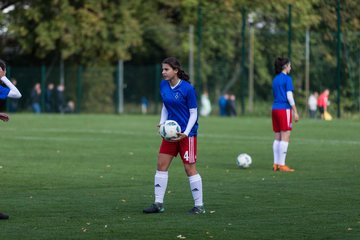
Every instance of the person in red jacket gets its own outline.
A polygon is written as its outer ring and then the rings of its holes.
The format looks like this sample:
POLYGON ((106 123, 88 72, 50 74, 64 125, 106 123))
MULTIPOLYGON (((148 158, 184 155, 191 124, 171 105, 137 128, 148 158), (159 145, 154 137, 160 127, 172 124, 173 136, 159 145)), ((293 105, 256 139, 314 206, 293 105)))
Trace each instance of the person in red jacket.
POLYGON ((320 95, 318 98, 317 104, 319 109, 319 111, 321 115, 321 119, 324 119, 324 114, 327 110, 328 102, 329 93, 330 93, 329 89, 325 89, 320 95))

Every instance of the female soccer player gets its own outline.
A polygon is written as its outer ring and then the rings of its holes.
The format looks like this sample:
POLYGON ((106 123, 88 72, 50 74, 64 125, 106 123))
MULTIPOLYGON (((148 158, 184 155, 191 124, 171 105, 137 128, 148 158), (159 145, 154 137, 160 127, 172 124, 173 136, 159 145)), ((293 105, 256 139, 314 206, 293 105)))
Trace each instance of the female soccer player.
POLYGON ((273 166, 273 170, 276 171, 292 172, 295 170, 285 165, 285 161, 292 128, 292 111, 293 111, 295 123, 299 120, 299 117, 295 103, 293 95, 294 88, 292 82, 292 78, 288 75, 291 70, 291 64, 289 60, 290 59, 278 57, 275 62, 275 71, 276 75, 272 83, 272 88, 273 92, 274 100, 272 107, 272 118, 273 130, 275 133, 275 139, 273 143, 274 162, 273 166))
POLYGON ((149 207, 143 210, 144 213, 160 213, 164 211, 163 201, 167 186, 168 180, 168 169, 174 157, 180 154, 187 175, 190 183, 190 187, 195 204, 195 206, 188 212, 192 214, 197 214, 206 213, 203 205, 202 180, 196 169, 197 137, 198 122, 197 103, 195 90, 189 81, 189 77, 182 69, 178 60, 173 57, 168 57, 162 63, 162 74, 164 79, 160 84, 160 92, 163 102, 160 121, 159 125, 163 123, 167 120, 175 120, 181 126, 181 133, 178 133, 178 137, 170 141, 162 140, 158 156, 157 169, 155 176, 154 193, 155 191, 155 202, 149 207))
MULTIPOLYGON (((4 61, 2 60, 0 60, 0 78, 1 80, 8 88, 0 86, 0 99, 4 99, 8 97, 13 98, 20 98, 21 96, 21 94, 15 86, 9 81, 5 75, 6 75, 6 65, 4 61)), ((0 212, 0 220, 8 219, 9 217, 8 215, 0 212)), ((0 114, 0 119, 4 121, 6 121, 8 120, 8 116, 5 114, 0 114)))

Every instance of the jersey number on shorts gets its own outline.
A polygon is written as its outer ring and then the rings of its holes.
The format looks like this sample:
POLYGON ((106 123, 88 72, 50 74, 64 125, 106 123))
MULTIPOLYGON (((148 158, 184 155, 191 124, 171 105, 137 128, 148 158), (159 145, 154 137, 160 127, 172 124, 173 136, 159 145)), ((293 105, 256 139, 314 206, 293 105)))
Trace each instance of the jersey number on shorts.
POLYGON ((189 159, 189 154, 187 150, 184 154, 183 158, 186 159, 187 162, 189 159))

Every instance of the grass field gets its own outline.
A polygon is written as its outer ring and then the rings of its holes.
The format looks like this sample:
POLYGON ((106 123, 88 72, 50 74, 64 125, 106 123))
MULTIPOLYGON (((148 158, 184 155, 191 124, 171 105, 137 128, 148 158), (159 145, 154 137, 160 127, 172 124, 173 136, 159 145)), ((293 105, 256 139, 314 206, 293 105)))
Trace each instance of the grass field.
POLYGON ((201 118, 198 140, 198 169, 203 179, 205 205, 207 213, 199 217, 186 214, 193 204, 188 181, 179 158, 175 159, 169 171, 168 193, 165 198, 165 214, 145 215, 141 211, 153 201, 153 181, 160 138, 156 133, 157 116, 73 115, 43 115, 13 114, 10 123, 1 123, 0 148, 0 211, 10 214, 10 221, 0 221, 0 239, 180 239, 180 235, 189 239, 360 239, 360 122, 353 120, 337 120, 329 122, 304 120, 295 125, 288 151, 287 163, 297 170, 293 173, 272 172, 272 135, 270 118, 201 118), (243 170, 236 167, 235 158, 241 151, 252 155, 253 163, 249 169, 243 170))

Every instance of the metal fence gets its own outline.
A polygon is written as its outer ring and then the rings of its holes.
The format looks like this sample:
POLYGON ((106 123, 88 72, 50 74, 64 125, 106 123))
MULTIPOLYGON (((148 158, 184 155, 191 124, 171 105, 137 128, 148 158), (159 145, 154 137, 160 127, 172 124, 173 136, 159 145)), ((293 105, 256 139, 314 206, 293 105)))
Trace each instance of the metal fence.
MULTIPOLYGON (((45 111, 46 99, 46 89, 49 83, 60 84, 63 76, 66 103, 70 101, 75 104, 74 113, 89 112, 117 113, 119 109, 119 99, 124 98, 124 113, 141 113, 140 106, 142 99, 146 98, 149 103, 149 113, 156 113, 160 111, 159 83, 161 78, 160 59, 155 59, 153 63, 145 65, 125 62, 121 73, 117 65, 111 65, 103 67, 92 67, 74 66, 70 63, 65 63, 64 69, 60 66, 19 66, 13 65, 8 67, 8 78, 17 80, 17 86, 24 96, 18 103, 18 111, 31 111, 31 91, 36 83, 41 83, 41 90, 40 104, 43 112, 45 111), (123 90, 119 89, 119 77, 122 73, 124 83, 123 90)), ((238 113, 263 115, 268 113, 272 101, 271 85, 274 58, 278 56, 287 56, 287 33, 264 33, 255 28, 251 37, 251 31, 244 37, 245 53, 238 47, 232 59, 220 56, 201 60, 202 70, 199 84, 199 73, 195 71, 195 76, 192 81, 199 95, 206 89, 209 93, 214 115, 218 115, 218 98, 226 92, 233 93, 237 98, 236 102, 238 113), (239 68, 243 55, 245 64, 243 69, 239 68), (254 94, 249 100, 252 83, 254 94), (249 101, 253 102, 253 106, 250 110, 249 101)), ((292 44, 292 62, 293 68, 292 75, 295 87, 295 98, 301 111, 305 114, 308 91, 321 91, 327 87, 331 90, 330 100, 335 103, 337 98, 336 61, 336 43, 334 35, 330 36, 328 42, 324 42, 326 38, 320 33, 309 32, 305 30, 293 33, 298 41, 292 44)), ((340 85, 341 111, 351 114, 360 112, 360 43, 358 39, 359 33, 346 32, 343 36, 341 63, 341 80, 340 85)), ((178 56, 186 70, 191 69, 188 53, 183 53, 178 56)), ((333 104, 330 109, 335 113, 337 106, 333 104)), ((195 70, 198 67, 198 62, 195 58, 195 70)), ((3 108, 10 105, 2 103, 3 108)), ((207 44, 205 38, 203 44, 207 44)))

